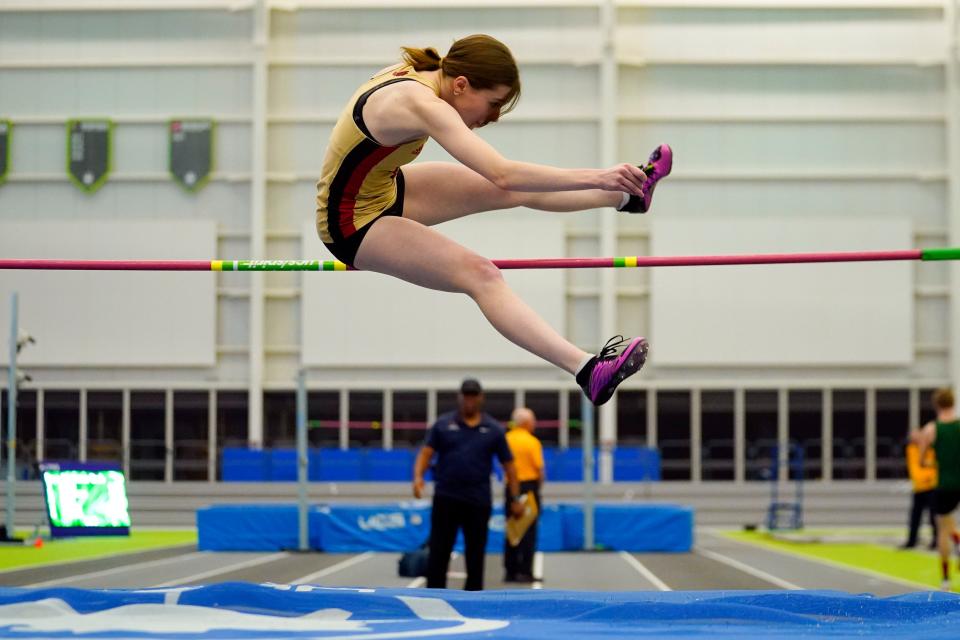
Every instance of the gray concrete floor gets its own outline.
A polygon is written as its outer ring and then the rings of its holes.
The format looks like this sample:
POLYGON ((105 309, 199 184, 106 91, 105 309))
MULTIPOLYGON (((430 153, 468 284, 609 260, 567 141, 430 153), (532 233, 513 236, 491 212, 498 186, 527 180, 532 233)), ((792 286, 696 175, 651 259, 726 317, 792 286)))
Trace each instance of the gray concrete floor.
MULTIPOLYGON (((500 554, 488 554, 485 567, 485 588, 490 589, 536 588, 591 591, 828 589, 885 596, 933 588, 830 565, 726 539, 710 529, 697 529, 696 546, 690 554, 639 554, 622 552, 548 553, 540 555, 542 583, 524 585, 504 584, 500 554)), ((0 586, 66 586, 80 588, 134 588, 209 584, 228 581, 287 584, 305 583, 329 586, 393 587, 423 587, 423 580, 397 576, 398 553, 329 554, 321 553, 247 553, 197 552, 194 547, 186 546, 103 559, 0 572, 0 586)), ((464 576, 463 558, 454 557, 450 566, 449 588, 461 588, 464 576)))

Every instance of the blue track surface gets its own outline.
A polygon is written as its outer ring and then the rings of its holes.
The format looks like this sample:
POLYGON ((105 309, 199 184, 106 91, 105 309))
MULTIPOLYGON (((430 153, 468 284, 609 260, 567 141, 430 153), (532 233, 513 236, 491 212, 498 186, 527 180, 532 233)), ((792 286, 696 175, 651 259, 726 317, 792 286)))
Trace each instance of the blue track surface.
POLYGON ((332 638, 469 637, 577 639, 602 637, 739 638, 834 638, 880 636, 887 638, 957 638, 960 627, 960 595, 928 592, 885 598, 828 591, 759 591, 637 592, 506 591, 477 593, 408 589, 360 589, 239 583, 223 583, 196 588, 131 590, 36 589, 0 588, 0 636, 7 638, 332 638))

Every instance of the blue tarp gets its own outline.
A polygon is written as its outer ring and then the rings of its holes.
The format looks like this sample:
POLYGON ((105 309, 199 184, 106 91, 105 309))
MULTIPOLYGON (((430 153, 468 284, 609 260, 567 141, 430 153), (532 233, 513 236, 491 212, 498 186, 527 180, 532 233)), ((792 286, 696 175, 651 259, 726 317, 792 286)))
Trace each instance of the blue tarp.
POLYGON ((829 591, 584 592, 523 590, 480 592, 415 589, 382 589, 224 583, 202 587, 132 590, 112 590, 0 588, 0 636, 7 638, 273 638, 350 639, 415 637, 580 640, 584 638, 780 638, 791 639, 875 637, 916 640, 956 638, 960 627, 960 595, 932 592, 884 598, 829 591))
MULTIPOLYGON (((409 501, 392 504, 368 505, 322 505, 309 507, 308 518, 310 545, 312 549, 340 553, 350 553, 366 551, 408 551, 418 547, 428 538, 431 508, 429 501, 409 501)), ((197 510, 198 548, 205 551, 273 551, 298 548, 298 530, 297 505, 219 505, 197 510)), ((694 512, 690 507, 675 505, 599 505, 595 507, 595 543, 610 549, 632 551, 689 551, 693 543, 694 512)), ((579 550, 583 548, 584 530, 582 506, 569 504, 546 504, 543 509, 539 525, 537 548, 542 551, 579 550)), ((504 519, 502 507, 496 506, 489 522, 488 552, 502 552, 504 537, 504 519)), ((462 551, 463 546, 461 533, 455 548, 462 551)))

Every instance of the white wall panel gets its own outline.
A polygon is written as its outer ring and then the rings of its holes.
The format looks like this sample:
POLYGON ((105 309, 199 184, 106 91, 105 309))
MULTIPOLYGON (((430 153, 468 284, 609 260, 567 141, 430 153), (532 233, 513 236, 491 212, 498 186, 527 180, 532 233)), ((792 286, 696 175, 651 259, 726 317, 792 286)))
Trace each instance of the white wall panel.
MULTIPOLYGON (((427 290, 380 274, 345 272, 304 273, 302 280, 302 364, 309 366, 449 366, 537 364, 541 361, 504 339, 488 324, 472 300, 466 296, 427 290)), ((564 241, 563 223, 547 214, 514 213, 485 214, 441 225, 436 229, 489 258, 520 258, 562 256, 564 241)), ((562 270, 529 270, 503 273, 515 292, 562 334, 564 330, 564 275, 562 270)), ((304 226, 303 254, 311 259, 331 259, 311 223, 304 226)))
MULTIPOLYGON (((908 215, 917 227, 943 227, 943 208, 946 198, 944 182, 904 180, 792 181, 751 179, 747 175, 744 179, 727 180, 722 177, 712 180, 684 180, 680 178, 669 180, 657 189, 654 215, 649 219, 690 213, 713 214, 719 215, 745 213, 749 214, 802 216, 813 215, 833 217, 853 213, 880 217, 908 215)), ((721 174, 724 169, 721 157, 716 171, 721 174)), ((677 157, 677 164, 683 162, 682 157, 677 157)))
MULTIPOLYGON (((305 221, 311 221, 315 219, 316 197, 316 188, 313 180, 303 180, 295 182, 281 182, 271 183, 268 192, 268 220, 272 229, 299 230, 305 221)), ((319 177, 319 163, 316 176, 319 177)), ((295 253, 287 257, 295 257, 295 253)))
POLYGON ((677 170, 701 173, 714 171, 719 173, 746 170, 763 175, 767 172, 824 173, 831 171, 845 173, 867 172, 871 170, 885 172, 900 171, 905 176, 912 178, 923 172, 942 172, 945 155, 942 125, 922 123, 840 124, 738 123, 719 126, 714 123, 657 124, 641 126, 623 126, 622 133, 627 148, 647 150, 662 141, 668 141, 676 152, 677 170))
POLYGON ((6 116, 83 115, 109 116, 114 114, 179 115, 196 113, 210 115, 250 115, 250 71, 243 68, 150 68, 88 69, 4 69, 0 76, 0 92, 6 116), (112 105, 105 111, 104 103, 112 105))
POLYGON ((524 117, 558 118, 565 116, 599 118, 600 102, 600 82, 597 67, 592 65, 525 65, 520 61, 520 70, 522 87, 520 100, 515 110, 504 117, 504 122, 509 122, 513 116, 524 117))
POLYGON ((202 55, 230 53, 241 47, 248 47, 251 30, 250 12, 200 11, 134 12, 86 11, 52 16, 44 12, 5 13, 0 23, 0 58, 15 56, 70 59, 109 55, 135 57, 152 57, 160 53, 183 54, 184 42, 189 42, 191 53, 202 55))
POLYGON ((509 45, 519 60, 528 57, 542 58, 553 55, 570 60, 581 58, 595 60, 600 54, 599 41, 596 37, 597 11, 593 8, 559 8, 546 6, 541 9, 472 9, 468 11, 446 8, 439 6, 419 10, 403 9, 304 11, 288 14, 274 13, 272 24, 273 28, 272 51, 279 55, 321 56, 347 61, 356 59, 359 52, 363 58, 378 57, 388 61, 398 58, 401 46, 437 47, 443 55, 454 39, 475 33, 489 33, 509 45))
POLYGON ((595 167, 599 165, 598 151, 596 141, 600 127, 592 123, 510 122, 508 115, 502 124, 484 128, 479 134, 498 149, 502 154, 511 159, 535 162, 570 168, 595 167))
POLYGON ((779 10, 774 5, 772 10, 704 10, 692 12, 684 10, 624 10, 618 37, 618 49, 625 55, 663 59, 688 58, 721 62, 728 59, 761 61, 781 57, 794 59, 828 61, 839 59, 879 57, 930 60, 943 59, 945 32, 940 23, 929 17, 937 15, 935 11, 839 11, 779 10))
POLYGON ((696 115, 706 118, 733 115, 781 116, 820 115, 846 116, 851 118, 902 115, 943 116, 943 73, 938 67, 823 67, 740 65, 734 66, 673 66, 623 67, 619 86, 621 111, 636 116, 669 118, 696 115))
MULTIPOLYGON (((279 66, 271 69, 269 98, 269 108, 271 113, 288 113, 335 116, 343 109, 347 101, 365 79, 371 77, 381 66, 362 63, 342 66, 320 67, 293 67, 279 66)), ((399 52, 395 55, 399 60, 399 52)))
POLYGON ((319 171, 332 128, 332 123, 276 123, 270 125, 268 143, 268 163, 271 172, 307 172, 314 173, 319 177, 319 171))
MULTIPOLYGON (((22 354, 24 366, 209 366, 215 364, 215 273, 16 271, 0 271, 0 335, 9 333, 9 293, 18 291, 20 299, 20 326, 30 331, 38 342, 22 354)), ((0 222, 0 255, 9 258, 125 259, 211 259, 216 247, 215 226, 209 221, 160 220, 147 222, 112 221, 0 222)))
MULTIPOLYGON (((911 263, 870 263, 661 268, 652 272, 652 355, 659 366, 682 365, 901 365, 913 362, 913 300, 911 263)), ((910 249, 911 227, 908 219, 873 219, 868 217, 837 219, 809 217, 803 220, 774 215, 763 217, 705 216, 695 218, 654 218, 652 243, 655 256, 910 249)))

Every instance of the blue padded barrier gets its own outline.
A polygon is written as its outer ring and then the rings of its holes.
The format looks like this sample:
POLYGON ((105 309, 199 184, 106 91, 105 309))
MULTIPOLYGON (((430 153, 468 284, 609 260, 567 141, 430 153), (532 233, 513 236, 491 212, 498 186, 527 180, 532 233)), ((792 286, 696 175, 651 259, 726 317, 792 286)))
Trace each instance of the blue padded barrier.
MULTIPOLYGON (((198 551, 279 551, 299 548, 299 528, 298 507, 294 503, 273 505, 215 505, 198 509, 196 517, 198 533, 198 551)), ((309 548, 315 550, 323 549, 321 521, 324 507, 310 506, 308 512, 308 538, 309 548)))
POLYGON ((412 481, 414 459, 416 454, 413 449, 397 449, 391 450, 367 449, 367 480, 375 482, 395 481, 400 482, 408 482, 412 481))
POLYGON ((390 505, 329 505, 318 509, 318 528, 324 551, 335 553, 348 553, 366 551, 403 551, 415 549, 428 540, 430 525, 430 503, 426 501, 413 501, 390 505))
POLYGON ((661 481, 661 461, 659 451, 653 448, 641 447, 619 447, 613 450, 613 481, 661 481))
MULTIPOLYGON (((337 448, 310 448, 309 453, 309 481, 338 482, 364 481, 373 482, 407 482, 411 481, 413 462, 417 452, 413 449, 386 450, 371 448, 341 450, 337 448)), ((222 475, 224 481, 252 482, 261 481, 297 481, 296 450, 289 448, 254 450, 239 448, 223 448, 222 475)), ((656 450, 642 447, 620 447, 613 451, 614 481, 660 481, 660 455, 656 450)), ((544 456, 549 482, 581 482, 583 473, 582 448, 575 447, 564 450, 545 446, 544 456)), ((502 480, 502 468, 495 460, 494 472, 498 480, 502 480)), ((594 480, 598 479, 597 451, 594 451, 594 480)))
MULTIPOLYGON (((693 545, 694 512, 692 507, 680 505, 663 504, 622 505, 596 504, 594 510, 594 543, 599 547, 614 550, 646 552, 689 552, 693 545)), ((567 504, 562 506, 564 544, 567 549, 582 549, 584 544, 584 518, 582 505, 567 504)))
MULTIPOLYGON (((409 501, 399 503, 375 505, 324 505, 312 507, 307 516, 311 549, 341 553, 368 551, 405 551, 417 548, 429 535, 430 501, 409 501)), ((200 550, 209 551, 273 551, 296 548, 298 543, 297 505, 279 505, 226 505, 206 507, 197 511, 200 550)), ((693 509, 677 505, 601 505, 595 507, 595 542, 610 549, 632 551, 689 551, 693 542, 693 509)), ((537 548, 542 551, 580 550, 583 546, 583 511, 580 505, 547 504, 541 513, 537 548)), ((504 520, 502 506, 497 504, 490 519, 487 550, 494 553, 503 550, 504 520)), ((462 538, 458 538, 456 549, 462 550, 462 538)))
POLYGON ((537 550, 547 552, 565 551, 564 540, 562 507, 557 504, 547 504, 542 507, 538 523, 537 540, 537 550))
POLYGON ((269 460, 265 452, 261 450, 231 447, 225 447, 222 452, 221 464, 222 476, 223 481, 232 482, 260 482, 267 481, 269 477, 269 460))
POLYGON ((321 481, 363 481, 367 479, 367 449, 351 449, 343 450, 336 448, 319 448, 317 457, 310 458, 310 478, 321 481))
MULTIPOLYGON (((323 540, 323 550, 327 552, 344 553, 368 551, 403 551, 415 549, 429 538, 431 508, 429 500, 404 502, 393 505, 329 505, 317 509, 318 536, 323 540)), ((563 551, 562 518, 558 505, 548 505, 541 518, 538 534, 538 549, 545 551, 563 551)), ((489 522, 487 551, 493 553, 502 552, 504 544, 504 518, 502 506, 495 506, 489 522)), ((464 547, 462 533, 458 534, 454 549, 462 553, 464 547)))
MULTIPOLYGON (((581 482, 583 478, 583 450, 579 447, 571 447, 567 449, 544 448, 544 459, 548 481, 555 482, 581 482)), ((598 479, 597 451, 595 449, 593 453, 594 475, 594 481, 598 479)))
POLYGON ((296 505, 219 505, 197 509, 198 549, 202 551, 275 551, 298 548, 298 511, 296 505))
POLYGON ((270 481, 291 482, 297 482, 297 453, 295 449, 289 448, 274 448, 266 452, 269 457, 269 473, 268 477, 270 481))

